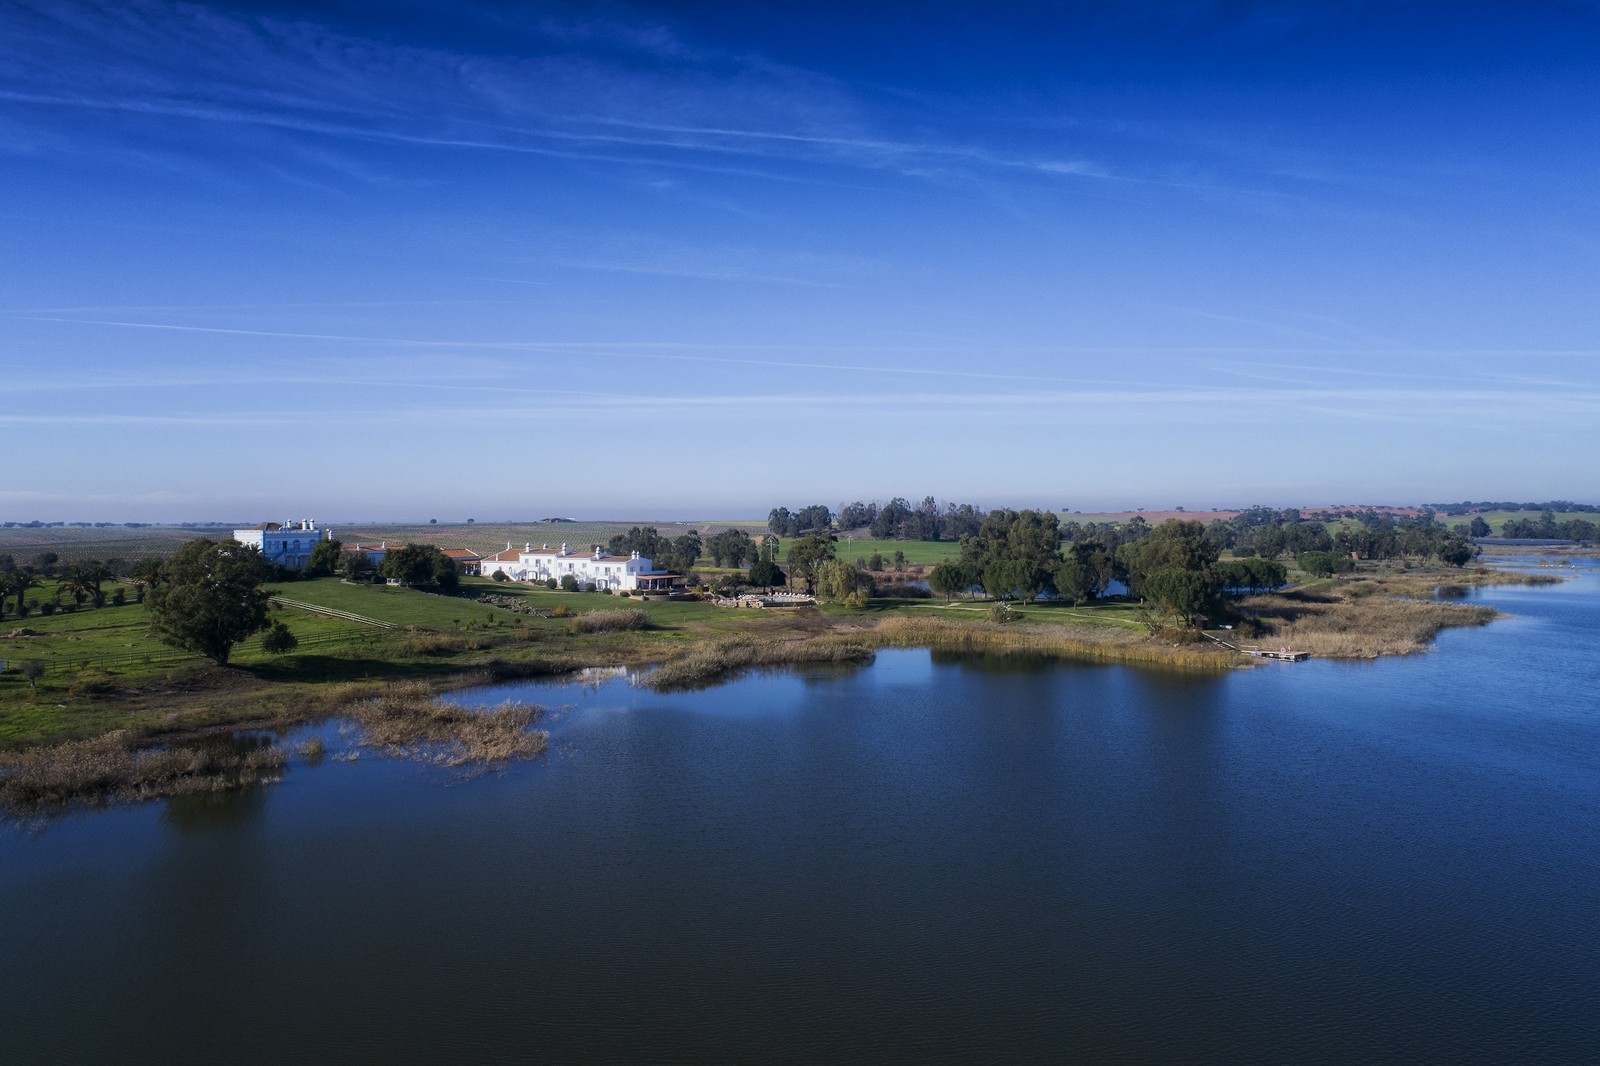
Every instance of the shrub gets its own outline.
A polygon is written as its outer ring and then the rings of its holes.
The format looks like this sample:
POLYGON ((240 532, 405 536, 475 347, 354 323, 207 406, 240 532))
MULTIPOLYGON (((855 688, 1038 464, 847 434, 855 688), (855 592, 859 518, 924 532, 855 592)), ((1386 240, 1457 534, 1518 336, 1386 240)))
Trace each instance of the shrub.
POLYGON ((570 592, 575 592, 579 591, 580 586, 575 576, 569 573, 562 576, 560 580, 560 586, 563 591, 570 592))
POLYGON ((274 655, 282 655, 294 651, 298 646, 298 639, 292 631, 280 620, 272 624, 264 636, 262 643, 263 650, 274 655))
POLYGON ((492 580, 499 582, 504 582, 509 580, 507 574, 502 570, 496 570, 492 576, 492 580))
POLYGON ((592 611, 576 618, 572 624, 573 631, 579 633, 596 633, 620 630, 634 630, 646 628, 649 623, 649 616, 645 611, 635 608, 592 611))
POLYGON ((50 601, 46 601, 39 605, 40 614, 47 616, 52 615, 56 612, 56 604, 50 601))
POLYGON ((997 624, 1005 624, 1017 620, 1021 614, 1004 601, 994 603, 989 609, 988 614, 989 620, 997 624))
POLYGON ((565 605, 559 605, 552 610, 551 615, 552 618, 563 618, 570 617, 572 613, 570 609, 565 605))
POLYGON ((122 606, 127 602, 126 589, 118 588, 113 593, 111 597, 111 603, 116 606, 122 606))
POLYGON ((553 578, 547 578, 544 583, 544 587, 549 590, 555 590, 558 586, 556 580, 553 578))
POLYGON ((592 593, 596 591, 598 586, 593 582, 585 582, 582 586, 582 591, 592 593))
POLYGON ((617 594, 622 598, 630 598, 631 594, 630 590, 622 590, 617 594))
POLYGON ((68 693, 73 696, 102 694, 113 690, 114 682, 112 677, 104 671, 94 668, 83 668, 68 686, 68 693))

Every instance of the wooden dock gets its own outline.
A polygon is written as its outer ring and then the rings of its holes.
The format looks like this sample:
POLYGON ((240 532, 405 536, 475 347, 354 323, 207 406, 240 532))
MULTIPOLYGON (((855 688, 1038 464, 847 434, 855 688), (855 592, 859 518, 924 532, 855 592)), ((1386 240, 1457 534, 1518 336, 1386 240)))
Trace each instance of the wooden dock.
POLYGON ((1302 651, 1291 650, 1285 647, 1277 651, 1257 648, 1241 648, 1242 653, 1254 657, 1293 662, 1303 661, 1309 658, 1309 653, 1302 651))
POLYGON ((1203 636, 1221 646, 1236 652, 1254 657, 1293 662, 1303 661, 1310 658, 1309 653, 1290 649, 1285 646, 1276 651, 1254 647, 1248 647, 1234 644, 1211 632, 1202 631, 1203 636))

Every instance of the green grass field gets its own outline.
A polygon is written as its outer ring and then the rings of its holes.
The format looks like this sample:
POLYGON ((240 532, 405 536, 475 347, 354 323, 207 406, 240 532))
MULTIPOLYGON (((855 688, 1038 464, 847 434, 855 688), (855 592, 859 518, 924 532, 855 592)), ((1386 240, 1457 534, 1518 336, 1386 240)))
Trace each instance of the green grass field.
MULTIPOLYGON (((1439 519, 1443 524, 1464 529, 1470 524, 1473 517, 1481 517, 1491 526, 1491 536, 1499 536, 1504 523, 1509 520, 1526 520, 1537 522, 1541 512, 1531 511, 1489 511, 1477 516, 1443 516, 1439 519)), ((1600 512, 1592 511, 1575 511, 1555 514, 1557 524, 1572 520, 1584 520, 1600 524, 1600 512)))
POLYGON ((882 554, 886 562, 892 561, 897 550, 903 552, 907 563, 914 565, 935 564, 945 561, 954 561, 960 557, 960 545, 955 542, 932 542, 893 540, 850 539, 840 539, 837 545, 837 557, 853 564, 862 558, 869 558, 874 552, 882 554))

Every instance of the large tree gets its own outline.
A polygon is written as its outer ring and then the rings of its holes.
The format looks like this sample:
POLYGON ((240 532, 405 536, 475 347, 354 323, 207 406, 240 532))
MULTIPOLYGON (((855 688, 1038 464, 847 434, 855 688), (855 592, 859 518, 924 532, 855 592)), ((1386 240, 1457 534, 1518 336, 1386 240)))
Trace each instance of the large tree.
POLYGON ((325 576, 333 574, 338 568, 341 560, 342 542, 336 539, 325 538, 318 541, 312 551, 307 571, 308 576, 325 576))
POLYGON ((791 544, 788 556, 791 577, 797 577, 804 581, 808 593, 815 593, 817 576, 823 563, 835 557, 836 539, 832 534, 825 533, 803 537, 791 544))
POLYGON ((217 542, 203 538, 188 542, 162 565, 159 578, 146 599, 156 637, 169 645, 201 654, 225 666, 235 644, 266 626, 268 594, 261 588, 264 566, 260 552, 231 540, 217 542))

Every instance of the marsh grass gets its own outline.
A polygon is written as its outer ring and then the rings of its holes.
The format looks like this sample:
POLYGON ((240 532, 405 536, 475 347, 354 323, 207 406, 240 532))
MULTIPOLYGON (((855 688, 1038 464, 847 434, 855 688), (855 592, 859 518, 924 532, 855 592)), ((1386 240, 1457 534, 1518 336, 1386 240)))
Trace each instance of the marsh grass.
POLYGON ((19 812, 37 812, 72 807, 229 790, 276 779, 287 756, 276 746, 231 744, 217 741, 140 748, 135 737, 127 731, 114 731, 100 737, 0 754, 0 807, 19 812))
POLYGON ((545 750, 549 734, 531 728, 541 712, 538 708, 508 702, 490 710, 469 709, 437 699, 425 683, 390 684, 376 697, 357 699, 343 707, 340 714, 360 726, 360 744, 390 755, 454 767, 479 766, 534 757, 545 750))
POLYGON ((1281 644, 1319 657, 1357 659, 1413 654, 1426 650, 1438 633, 1446 628, 1487 624, 1498 612, 1485 605, 1440 602, 1433 598, 1438 579, 1398 578, 1354 578, 1321 595, 1269 594, 1241 599, 1238 609, 1253 616, 1262 628, 1262 642, 1281 644))
POLYGON ((923 616, 886 618, 865 636, 873 643, 887 647, 924 647, 947 651, 990 652, 1031 652, 1078 660, 1168 666, 1211 671, 1224 670, 1236 665, 1237 657, 1211 646, 1152 640, 1134 631, 1101 626, 1047 625, 1012 622, 1005 625, 975 624, 923 616))
POLYGON ((754 667, 815 663, 862 664, 870 662, 875 655, 869 646, 854 640, 824 637, 807 639, 755 638, 738 637, 707 644, 638 678, 635 683, 659 691, 675 691, 705 687, 754 667))

